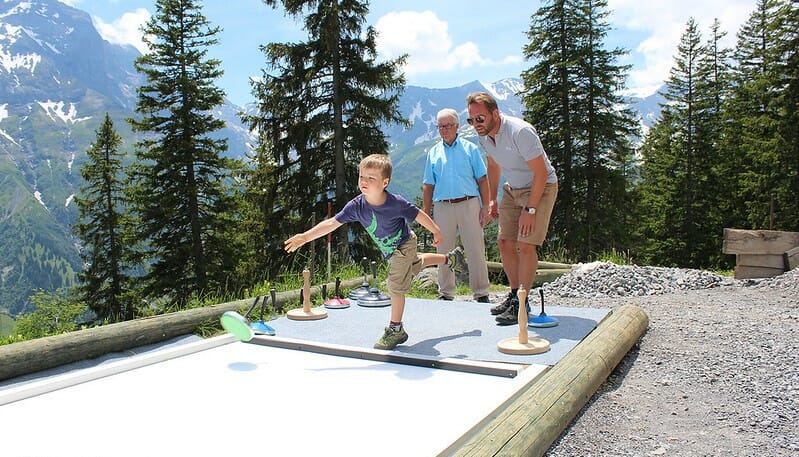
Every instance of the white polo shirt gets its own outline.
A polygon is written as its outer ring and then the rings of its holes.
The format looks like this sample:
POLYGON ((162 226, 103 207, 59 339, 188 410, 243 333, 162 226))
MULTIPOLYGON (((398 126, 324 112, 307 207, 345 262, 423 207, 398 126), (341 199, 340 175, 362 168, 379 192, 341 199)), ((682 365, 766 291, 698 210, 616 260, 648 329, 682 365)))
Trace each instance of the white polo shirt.
POLYGON ((534 173, 528 166, 527 161, 543 156, 547 171, 547 183, 558 183, 556 172, 544 150, 538 134, 532 125, 521 119, 500 113, 500 127, 493 141, 489 136, 479 136, 479 142, 489 156, 501 167, 503 176, 511 188, 515 189, 531 187, 534 173))

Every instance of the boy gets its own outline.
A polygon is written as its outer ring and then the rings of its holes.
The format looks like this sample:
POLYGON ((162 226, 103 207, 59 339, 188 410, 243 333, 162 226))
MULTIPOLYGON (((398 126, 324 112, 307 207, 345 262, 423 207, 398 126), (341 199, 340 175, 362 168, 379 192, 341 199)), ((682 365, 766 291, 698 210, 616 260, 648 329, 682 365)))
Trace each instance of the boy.
POLYGON ((346 223, 359 221, 380 249, 384 257, 389 260, 387 287, 391 300, 391 319, 383 335, 373 347, 377 349, 391 350, 409 338, 402 325, 406 294, 410 290, 413 277, 427 266, 445 264, 451 269, 460 271, 465 260, 459 247, 446 254, 417 253, 417 239, 408 222, 415 220, 433 234, 433 247, 441 243, 441 233, 437 224, 425 213, 402 197, 386 190, 392 174, 392 163, 386 154, 371 154, 360 161, 358 184, 361 194, 350 201, 332 218, 326 219, 307 231, 293 236, 284 242, 286 252, 294 252, 304 244, 329 233, 346 223))

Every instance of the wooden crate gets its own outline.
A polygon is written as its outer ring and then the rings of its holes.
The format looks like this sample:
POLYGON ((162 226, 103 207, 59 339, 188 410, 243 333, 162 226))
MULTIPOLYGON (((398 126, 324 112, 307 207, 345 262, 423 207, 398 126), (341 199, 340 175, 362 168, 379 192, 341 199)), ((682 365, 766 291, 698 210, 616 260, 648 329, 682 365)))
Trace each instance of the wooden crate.
POLYGON ((799 246, 799 232, 774 231, 766 230, 748 230, 724 228, 723 253, 736 255, 735 279, 761 278, 777 276, 794 267, 789 266, 795 263, 799 264, 799 253, 789 254, 794 252, 799 246))

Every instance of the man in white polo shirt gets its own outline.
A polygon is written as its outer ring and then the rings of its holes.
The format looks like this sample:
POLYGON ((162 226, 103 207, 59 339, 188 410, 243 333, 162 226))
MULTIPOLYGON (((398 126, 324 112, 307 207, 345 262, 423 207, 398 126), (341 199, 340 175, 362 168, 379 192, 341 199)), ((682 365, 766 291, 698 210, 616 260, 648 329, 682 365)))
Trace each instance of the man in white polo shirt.
POLYGON ((542 245, 546 237, 550 218, 557 194, 558 182, 556 172, 544 150, 534 126, 521 119, 500 113, 495 99, 486 92, 478 92, 467 95, 468 123, 474 127, 479 136, 479 142, 486 152, 490 197, 491 217, 499 219, 498 243, 503 265, 511 290, 506 300, 491 309, 500 325, 516 324, 519 302, 517 296, 518 289, 522 287, 529 292, 532 286, 538 266, 537 247, 542 245), (499 181, 504 177, 502 200, 497 206, 499 181))

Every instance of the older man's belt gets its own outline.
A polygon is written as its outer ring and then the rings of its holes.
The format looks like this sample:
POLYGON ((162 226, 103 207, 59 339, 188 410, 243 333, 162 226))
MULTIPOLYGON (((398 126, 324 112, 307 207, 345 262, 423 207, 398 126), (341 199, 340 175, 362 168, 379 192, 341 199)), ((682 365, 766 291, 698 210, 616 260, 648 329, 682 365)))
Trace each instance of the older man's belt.
POLYGON ((465 196, 460 198, 452 199, 444 199, 440 201, 444 202, 453 204, 463 202, 473 198, 475 198, 475 196, 465 196))

